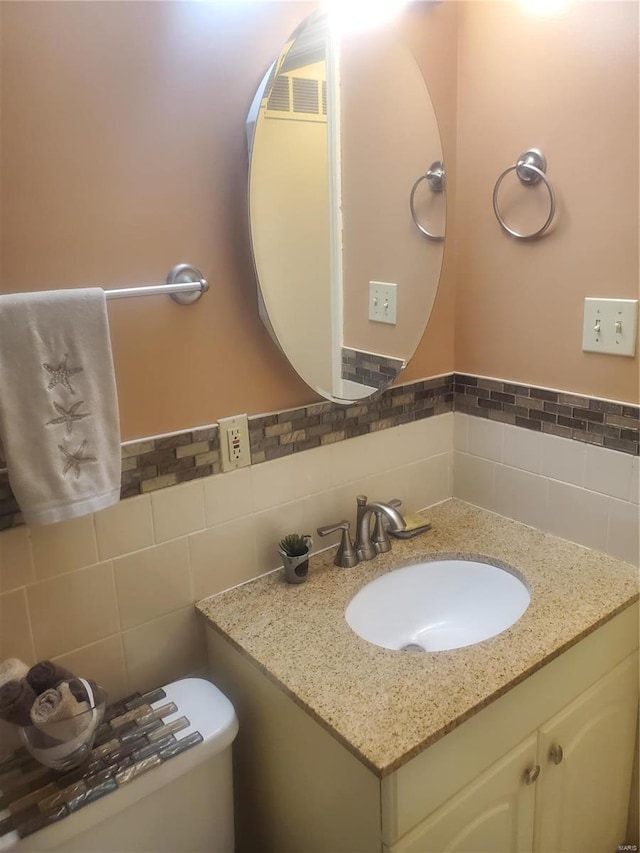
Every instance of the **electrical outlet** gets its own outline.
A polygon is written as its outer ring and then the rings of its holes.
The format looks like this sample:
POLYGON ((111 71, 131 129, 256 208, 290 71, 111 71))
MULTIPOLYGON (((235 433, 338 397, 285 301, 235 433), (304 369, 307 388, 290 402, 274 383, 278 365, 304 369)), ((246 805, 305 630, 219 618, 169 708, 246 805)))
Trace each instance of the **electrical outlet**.
POLYGON ((223 473, 250 465, 251 461, 247 415, 245 414, 218 420, 220 436, 221 465, 223 473))
POLYGON ((388 283, 371 281, 369 284, 369 320, 389 324, 396 325, 397 295, 397 285, 393 283, 388 283))
POLYGON ((634 356, 636 344, 638 303, 637 299, 585 298, 582 350, 625 356, 634 356))

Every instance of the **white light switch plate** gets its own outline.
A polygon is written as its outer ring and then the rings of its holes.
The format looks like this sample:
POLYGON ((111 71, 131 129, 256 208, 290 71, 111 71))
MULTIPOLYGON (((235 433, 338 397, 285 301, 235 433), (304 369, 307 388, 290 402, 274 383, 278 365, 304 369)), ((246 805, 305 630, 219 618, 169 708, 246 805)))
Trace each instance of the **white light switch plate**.
POLYGON ((369 284, 369 320, 389 324, 396 324, 397 302, 397 285, 393 283, 388 283, 371 281, 369 284))
POLYGON ((638 299, 585 298, 583 336, 583 350, 631 357, 635 355, 637 329, 638 299))

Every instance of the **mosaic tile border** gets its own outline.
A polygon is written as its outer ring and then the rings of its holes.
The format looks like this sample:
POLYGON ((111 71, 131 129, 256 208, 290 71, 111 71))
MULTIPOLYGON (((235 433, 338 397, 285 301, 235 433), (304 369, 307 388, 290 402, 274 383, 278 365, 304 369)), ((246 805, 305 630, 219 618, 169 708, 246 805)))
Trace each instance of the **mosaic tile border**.
POLYGON ((341 377, 348 380, 380 390, 386 388, 389 383, 398 376, 406 364, 404 360, 343 347, 341 355, 341 377))
POLYGON ((634 455, 639 455, 640 407, 606 401, 581 395, 455 373, 455 410, 469 415, 491 419, 532 430, 588 443, 634 455))
POLYGON ((52 770, 40 764, 22 747, 0 763, 0 810, 5 816, 0 822, 0 848, 4 836, 24 838, 45 827, 60 820, 125 785, 134 779, 203 741, 202 735, 196 731, 183 737, 175 736, 191 724, 185 715, 166 723, 164 718, 180 711, 172 701, 154 710, 151 704, 166 699, 166 692, 160 688, 145 694, 135 693, 107 707, 103 721, 97 732, 92 751, 80 768, 68 772, 52 770))
MULTIPOLYGON (((451 374, 388 388, 367 399, 345 406, 330 402, 315 403, 305 407, 249 417, 249 425, 252 465, 302 451, 455 410, 474 416, 500 421, 520 427, 597 445, 628 454, 639 455, 640 407, 606 401, 591 397, 459 373, 451 374)), ((183 432, 122 444, 122 499, 221 472, 218 425, 213 425, 183 432)), ((0 531, 23 523, 5 471, 0 473, 0 531)))
MULTIPOLYGON (((188 431, 126 443, 121 446, 121 499, 135 496, 220 472, 219 449, 219 432, 217 424, 188 431)), ((7 471, 0 471, 0 531, 23 524, 22 516, 10 486, 7 471)), ((5 464, 0 457, 0 469, 5 464)))
POLYGON ((453 407, 453 374, 444 376, 395 387, 377 393, 364 401, 358 401, 346 406, 330 402, 318 403, 302 408, 249 418, 249 425, 252 465, 313 448, 451 411, 453 407))
POLYGON ((193 430, 122 444, 122 466, 121 499, 174 485, 220 472, 219 430, 217 424, 193 430))

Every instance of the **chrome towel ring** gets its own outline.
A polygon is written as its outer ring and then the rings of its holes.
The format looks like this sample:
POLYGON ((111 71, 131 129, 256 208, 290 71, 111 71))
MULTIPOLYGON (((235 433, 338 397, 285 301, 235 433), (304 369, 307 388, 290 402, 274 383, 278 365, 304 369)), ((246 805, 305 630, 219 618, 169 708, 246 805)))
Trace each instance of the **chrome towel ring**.
POLYGON ((442 161, 434 161, 426 173, 420 176, 413 185, 410 195, 410 210, 413 221, 417 228, 428 238, 435 241, 440 241, 444 240, 444 235, 437 235, 430 232, 418 221, 414 203, 415 193, 421 181, 425 180, 429 183, 430 188, 433 193, 439 193, 443 192, 445 185, 445 170, 442 161))
POLYGON ((520 155, 515 165, 508 168, 500 175, 496 182, 493 193, 493 209, 500 225, 507 233, 516 238, 526 240, 535 238, 541 235, 548 229, 555 215, 556 203, 555 193, 551 184, 545 173, 547 166, 546 157, 539 149, 529 149, 520 155), (500 212, 498 204, 498 192, 503 179, 512 171, 516 172, 517 177, 524 186, 531 186, 543 181, 549 194, 550 206, 549 214, 543 225, 537 230, 529 234, 523 234, 516 231, 507 226, 500 212))

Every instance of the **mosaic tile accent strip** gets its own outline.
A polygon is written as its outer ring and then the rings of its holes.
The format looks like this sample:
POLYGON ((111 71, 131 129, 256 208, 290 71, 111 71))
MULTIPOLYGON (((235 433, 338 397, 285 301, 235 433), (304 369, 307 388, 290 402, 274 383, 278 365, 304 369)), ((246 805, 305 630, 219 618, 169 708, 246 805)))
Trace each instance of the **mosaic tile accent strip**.
POLYGON ((380 390, 386 388, 389 383, 398 376, 406 364, 404 360, 343 347, 341 359, 342 368, 341 373, 342 378, 380 390))
POLYGON ((303 408, 249 418, 249 428, 252 463, 256 464, 298 452, 451 411, 453 404, 453 376, 449 375, 391 388, 373 395, 365 401, 358 401, 346 406, 330 402, 317 403, 303 408))
POLYGON ((0 811, 7 815, 0 823, 0 848, 4 849, 2 836, 12 836, 17 841, 77 811, 203 741, 202 735, 197 731, 181 738, 175 736, 191 724, 184 716, 165 724, 164 718, 179 711, 172 701, 154 710, 151 705, 167 697, 163 689, 158 689, 145 694, 135 693, 107 707, 103 721, 98 730, 91 755, 80 768, 69 772, 57 772, 40 765, 23 746, 0 764, 0 811))
MULTIPOLYGON (((142 494, 220 472, 219 447, 219 432, 217 424, 180 433, 124 443, 121 450, 122 460, 121 499, 142 494)), ((10 487, 7 472, 0 470, 0 531, 23 524, 22 516, 10 487)), ((5 464, 0 454, 0 469, 4 468, 5 464)))
POLYGON ((639 453, 640 407, 610 402, 575 394, 561 392, 461 374, 455 374, 455 411, 512 424, 524 428, 584 442, 635 455, 639 453))
POLYGON ((121 499, 144 493, 220 472, 219 447, 219 432, 217 424, 185 432, 122 444, 122 466, 121 499))
MULTIPOLYGON (((252 465, 294 453, 454 410, 580 441, 635 455, 639 454, 640 407, 609 402, 585 396, 457 373, 388 388, 367 399, 346 406, 330 402, 315 403, 308 406, 249 418, 252 465)), ((122 499, 220 472, 219 430, 216 424, 180 433, 122 444, 122 499)), ((6 471, 0 471, 0 531, 23 524, 21 513, 10 488, 6 471)), ((0 452, 0 469, 4 467, 0 452)))

